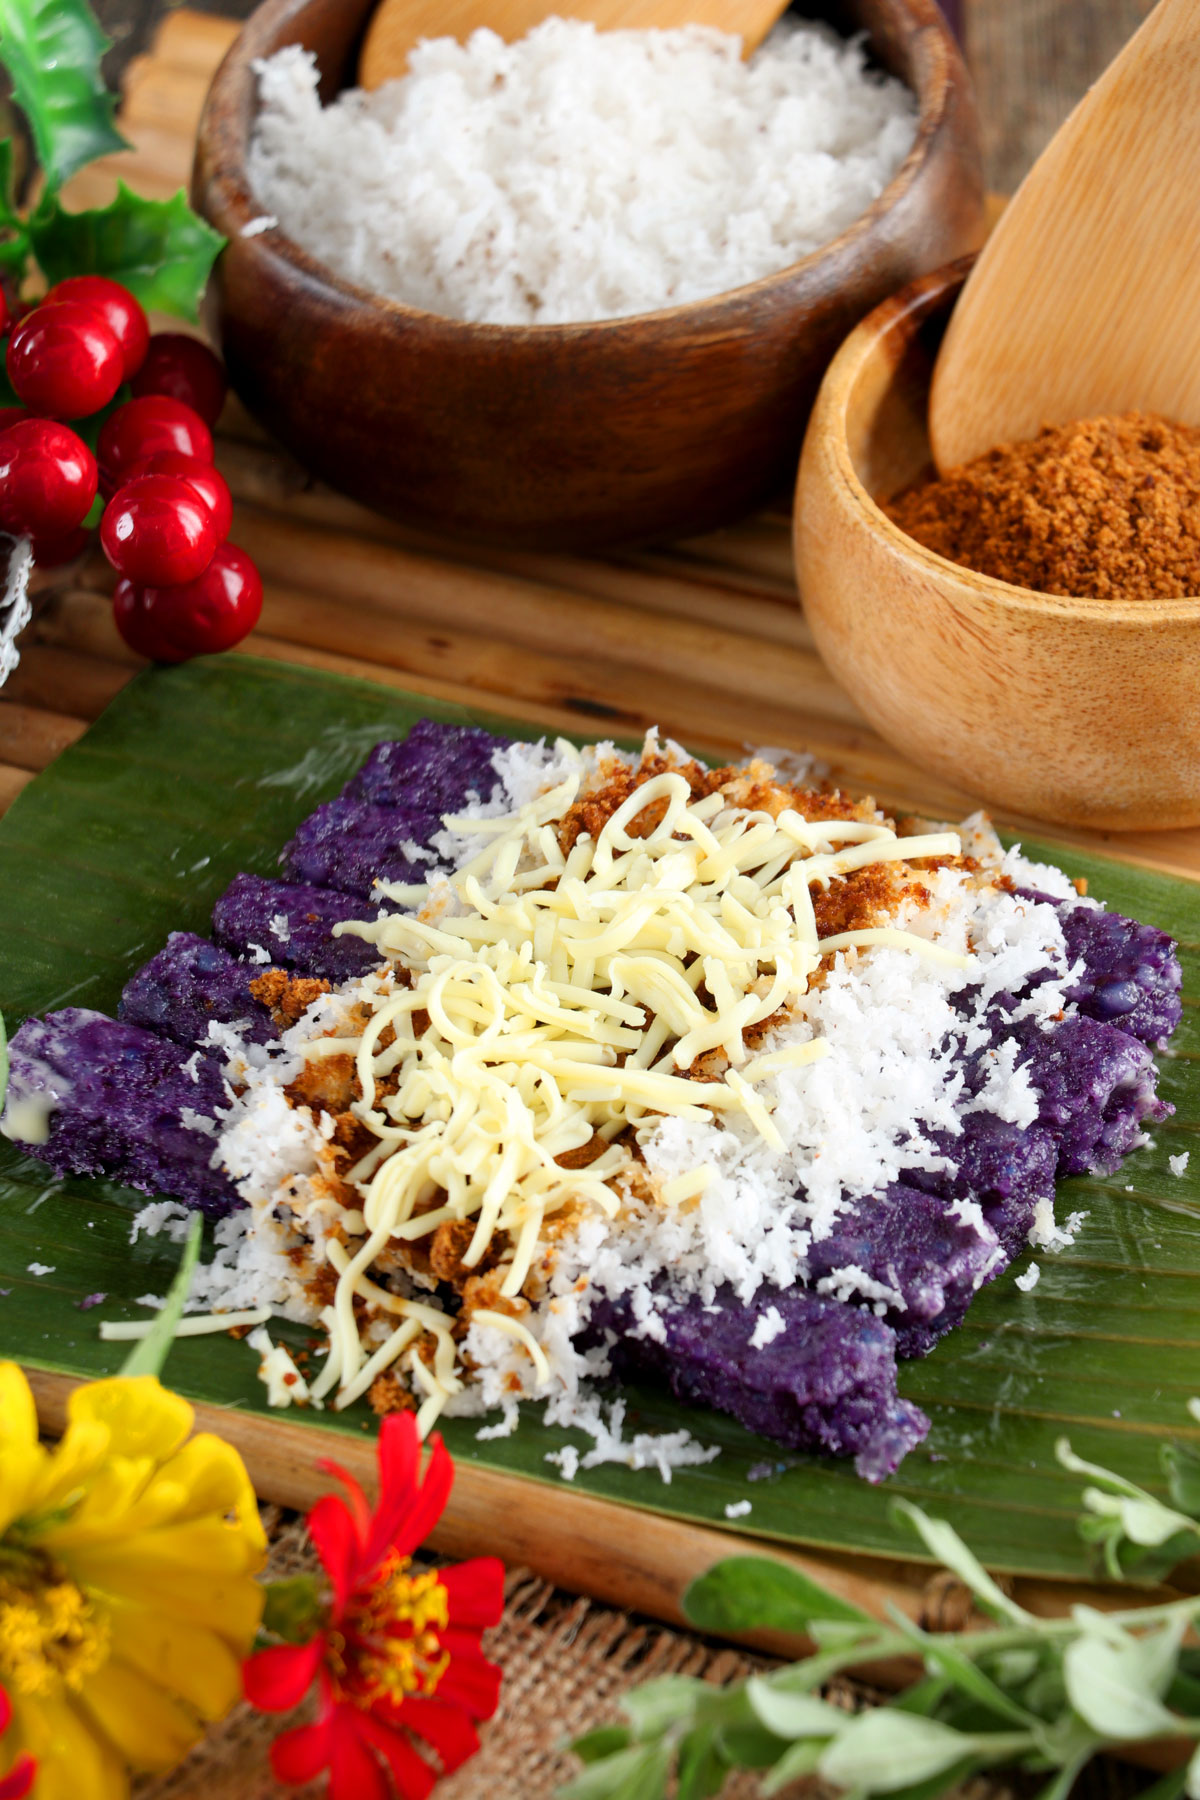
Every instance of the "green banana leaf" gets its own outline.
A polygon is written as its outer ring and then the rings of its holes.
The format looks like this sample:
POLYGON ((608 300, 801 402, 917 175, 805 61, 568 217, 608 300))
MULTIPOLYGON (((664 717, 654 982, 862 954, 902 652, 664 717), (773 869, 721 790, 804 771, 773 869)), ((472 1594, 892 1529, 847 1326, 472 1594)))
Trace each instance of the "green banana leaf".
MULTIPOLYGON (((576 1476, 577 1488, 674 1516, 724 1526, 727 1503, 752 1500, 736 1530, 811 1545, 911 1557, 912 1544, 889 1520, 890 1497, 903 1494, 951 1522, 989 1567, 1067 1577, 1093 1573, 1075 1528, 1080 1482, 1056 1465, 1053 1442, 1065 1430, 1078 1452, 1162 1493, 1158 1449, 1164 1438, 1200 1438, 1185 1408, 1200 1379, 1200 887, 1095 856, 1027 843, 1029 853, 1058 862, 1116 908, 1168 929, 1182 941, 1188 1010, 1162 1070, 1162 1091, 1178 1111, 1111 1181, 1073 1180, 1062 1187, 1058 1210, 1088 1213, 1074 1247, 1040 1257, 1041 1280, 1029 1294, 1016 1289, 1012 1271, 980 1294, 965 1324, 924 1360, 903 1366, 900 1391, 931 1414, 931 1434, 881 1489, 860 1482, 849 1467, 788 1454, 717 1415, 685 1408, 651 1389, 628 1388, 627 1430, 688 1429, 722 1454, 662 1485, 657 1473, 606 1466, 576 1476), (1170 1174, 1168 1157, 1193 1152, 1184 1177, 1170 1174)), ((26 789, 0 824, 0 1001, 11 1033, 24 1015, 68 1004, 113 1009, 125 978, 177 928, 206 929, 213 901, 236 870, 272 872, 279 848, 302 817, 339 787, 378 738, 402 733, 419 715, 465 720, 463 710, 354 681, 238 657, 141 674, 81 740, 26 789)), ((57 1182, 6 1144, 0 1152, 0 1356, 83 1377, 115 1371, 124 1347, 100 1343, 97 1319, 146 1317, 137 1297, 166 1291, 179 1253, 161 1239, 130 1242, 130 1217, 143 1198, 92 1180, 57 1182)), ((166 1367, 169 1381, 188 1396, 256 1412, 266 1410, 254 1352, 222 1335, 179 1342, 166 1367)), ((476 1422, 449 1422, 444 1433, 455 1457, 545 1482, 561 1479, 544 1457, 580 1435, 544 1428, 534 1407, 511 1438, 479 1443, 476 1422)), ((317 1453, 340 1433, 360 1434, 374 1419, 363 1406, 307 1416, 317 1453)), ((284 1327, 282 1337, 301 1346, 309 1333, 284 1327)))

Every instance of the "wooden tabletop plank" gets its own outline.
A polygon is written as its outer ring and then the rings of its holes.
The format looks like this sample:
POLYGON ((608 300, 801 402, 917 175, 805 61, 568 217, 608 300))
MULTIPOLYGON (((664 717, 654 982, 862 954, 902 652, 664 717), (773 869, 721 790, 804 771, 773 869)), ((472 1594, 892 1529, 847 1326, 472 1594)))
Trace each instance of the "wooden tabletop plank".
POLYGON ((36 622, 22 643, 20 663, 5 685, 6 697, 29 707, 67 713, 87 721, 96 719, 133 673, 133 667, 104 659, 83 650, 43 640, 40 622, 36 622))
POLYGON ((11 765, 5 762, 0 762, 0 813, 2 813, 33 778, 33 772, 28 769, 11 765))
POLYGON ((86 719, 53 710, 21 704, 10 697, 0 696, 0 759, 26 770, 38 772, 80 736, 86 728, 86 719))
POLYGON ((564 589, 546 587, 337 533, 316 530, 264 512, 244 509, 235 523, 235 538, 254 559, 266 581, 300 585, 342 605, 335 614, 344 639, 353 619, 368 656, 376 654, 367 633, 378 633, 379 660, 390 660, 383 646, 394 642, 394 625, 404 622, 495 638, 535 651, 559 644, 582 667, 598 660, 655 674, 662 685, 679 679, 719 686, 734 685, 744 701, 795 710, 814 717, 861 724, 861 716, 812 650, 759 640, 737 630, 734 612, 722 628, 564 589))

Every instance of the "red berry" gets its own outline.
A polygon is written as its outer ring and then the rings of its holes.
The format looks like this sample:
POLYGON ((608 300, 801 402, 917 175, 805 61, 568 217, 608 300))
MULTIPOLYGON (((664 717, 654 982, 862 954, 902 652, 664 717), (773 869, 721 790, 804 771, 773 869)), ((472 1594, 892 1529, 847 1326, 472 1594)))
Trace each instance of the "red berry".
POLYGON ((179 661, 195 655, 221 652, 241 641, 258 621, 262 603, 262 584, 257 569, 247 554, 235 545, 224 544, 217 548, 207 569, 192 583, 168 587, 135 587, 133 583, 120 582, 116 595, 117 626, 131 647, 164 661, 179 661))
POLYGON ((121 347, 103 314, 96 307, 68 300, 50 307, 38 307, 15 326, 9 340, 6 361, 8 377, 22 402, 34 412, 51 418, 72 419, 88 416, 104 407, 114 396, 122 380, 123 363, 121 347))
POLYGON ((184 660, 185 654, 175 649, 165 635, 160 620, 149 609, 147 602, 159 593, 172 590, 144 589, 126 578, 118 582, 114 591, 114 617, 119 633, 128 646, 138 654, 157 661, 174 662, 184 660))
POLYGON ((131 400, 117 408, 106 421, 99 435, 98 454, 103 479, 110 491, 120 484, 134 464, 163 452, 175 452, 210 464, 213 458, 212 435, 203 419, 187 405, 166 396, 151 395, 131 400))
POLYGON ((228 485, 215 468, 195 457, 184 456, 174 452, 162 452, 133 464, 125 479, 130 480, 145 474, 160 474, 178 477, 188 482, 202 498, 211 512, 218 541, 225 541, 232 522, 232 499, 228 485))
POLYGON ((203 499, 187 481, 173 476, 148 474, 124 484, 106 508, 101 523, 101 545, 109 561, 119 573, 143 585, 165 586, 191 582, 207 567, 218 544, 212 514, 203 499))
POLYGON ((0 433, 5 432, 10 426, 32 417, 26 408, 15 406, 0 406, 0 433))
POLYGON ((74 531, 86 515, 96 494, 97 464, 86 446, 69 427, 50 420, 27 418, 10 426, 0 436, 0 527, 14 535, 55 538, 74 531))
POLYGON ((118 342, 122 353, 122 379, 128 382, 143 365, 150 339, 149 324, 142 306, 127 289, 107 277, 96 275, 81 275, 59 282, 47 294, 41 305, 48 306, 70 301, 88 305, 101 312, 118 342))
POLYGON ((190 406, 211 426, 215 424, 223 405, 228 385, 224 367, 215 354, 198 339, 182 333, 159 333, 151 338, 145 361, 132 385, 135 396, 164 395, 177 399, 190 406))
POLYGON ((84 529, 79 528, 62 536, 48 537, 35 537, 32 541, 33 558, 35 565, 48 569, 58 567, 73 561, 84 553, 91 540, 91 533, 84 529))

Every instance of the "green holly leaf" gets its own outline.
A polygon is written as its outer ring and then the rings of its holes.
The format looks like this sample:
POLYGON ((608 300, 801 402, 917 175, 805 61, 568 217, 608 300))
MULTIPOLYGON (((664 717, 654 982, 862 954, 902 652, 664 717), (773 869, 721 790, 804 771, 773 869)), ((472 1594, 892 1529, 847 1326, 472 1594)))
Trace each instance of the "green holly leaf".
POLYGON ((36 258, 50 284, 75 274, 94 273, 108 276, 130 290, 146 309, 169 312, 195 320, 210 270, 225 240, 190 209, 184 189, 168 201, 149 200, 135 194, 119 182, 117 197, 107 208, 69 213, 53 198, 41 205, 30 222, 30 234, 36 258))
POLYGON ((13 144, 11 139, 5 139, 0 142, 0 267, 16 275, 22 273, 29 249, 28 236, 24 221, 16 211, 13 199, 13 144))
POLYGON ((106 90, 99 64, 109 44, 85 0, 0 0, 0 58, 10 74, 15 100, 28 120, 38 157, 52 192, 62 186, 75 172, 93 159, 127 147, 114 124, 115 97, 106 90))

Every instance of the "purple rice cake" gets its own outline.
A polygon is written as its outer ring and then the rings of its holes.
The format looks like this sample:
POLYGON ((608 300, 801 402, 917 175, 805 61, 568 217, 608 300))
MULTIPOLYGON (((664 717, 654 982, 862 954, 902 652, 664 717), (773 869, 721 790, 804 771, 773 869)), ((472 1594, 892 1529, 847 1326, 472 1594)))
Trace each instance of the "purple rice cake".
POLYGON ((284 968, 309 977, 342 983, 365 974, 378 959, 373 947, 356 938, 332 935, 337 924, 364 917, 363 899, 337 890, 300 883, 287 883, 244 873, 237 875, 214 906, 213 933, 220 944, 259 972, 264 965, 284 968))
MULTIPOLYGON (((901 838, 870 802, 790 785, 764 763, 709 772, 651 734, 639 760, 602 746, 508 744, 481 731, 421 721, 404 740, 379 744, 341 793, 302 824, 281 857, 286 880, 239 874, 215 906, 214 942, 180 932, 126 985, 119 1024, 73 1010, 24 1023, 15 1038, 7 1133, 62 1173, 101 1174, 215 1213, 236 1206, 233 1245, 203 1274, 201 1296, 222 1309, 260 1304, 326 1331, 330 1348, 311 1397, 416 1407, 423 1430, 442 1412, 497 1415, 490 1434, 513 1429, 522 1399, 545 1399, 547 1419, 593 1440, 584 1458, 672 1467, 715 1455, 684 1432, 627 1440, 610 1383, 636 1370, 790 1448, 852 1458, 860 1475, 879 1481, 926 1432, 927 1420, 896 1393, 896 1359, 924 1354, 963 1318, 974 1295, 1031 1244, 1052 1250, 1070 1239, 1054 1218, 1055 1175, 1113 1171, 1168 1109, 1157 1097, 1153 1054, 1179 1022, 1180 969, 1169 937, 1082 899, 1057 871, 1029 864, 972 824, 968 859, 953 832, 901 838)), ((574 1448, 557 1457, 568 1478, 581 1459, 574 1448)))
POLYGON ((196 1048, 185 1063, 175 1041, 91 1010, 68 1008, 41 1020, 27 1019, 12 1042, 4 1131, 19 1148, 49 1165, 58 1176, 103 1176, 152 1195, 167 1194, 217 1217, 239 1202, 230 1174, 213 1163, 219 1120, 232 1099, 219 1057, 196 1048))
POLYGON ((819 1292, 865 1304, 896 1332, 902 1357, 923 1354, 943 1334, 961 1322, 975 1293, 1010 1261, 994 1226, 977 1204, 967 1206, 900 1181, 841 1212, 828 1236, 810 1242, 802 1257, 803 1279, 819 1292))
POLYGON ((1066 907, 1060 913, 1068 957, 1082 966, 1079 979, 1068 995, 1086 1015, 1115 1025, 1153 1047, 1163 1047, 1177 1027, 1182 1016, 1181 967, 1173 940, 1165 932, 1098 908, 1066 907))
POLYGON ((992 1273, 998 1273, 1026 1246, 1039 1208, 1053 1207, 1059 1148, 1052 1130, 1038 1123, 1021 1127, 982 1110, 965 1115, 960 1134, 934 1133, 934 1142, 940 1164, 936 1169, 911 1169, 906 1176, 907 1182, 948 1199, 977 1205, 1002 1246, 1003 1260, 992 1273))
POLYGON ((410 885, 424 883, 437 860, 429 845, 441 829, 443 815, 461 810, 471 798, 489 798, 495 785, 494 755, 506 742, 478 729, 440 726, 422 720, 405 741, 380 744, 340 796, 320 807, 302 824, 280 858, 288 879, 372 899, 377 880, 410 885))
POLYGON ((928 1431, 928 1421, 918 1408, 899 1398, 896 1391, 897 1338, 887 1323, 798 1286, 745 1305, 729 1290, 718 1290, 708 1305, 695 1296, 668 1306, 659 1314, 664 1330, 660 1337, 638 1336, 628 1306, 602 1302, 592 1325, 605 1343, 614 1374, 648 1374, 665 1380, 679 1400, 729 1411, 745 1426, 790 1448, 854 1458, 856 1471, 869 1481, 884 1478, 928 1431))
POLYGON ((405 739, 379 743, 344 789, 347 799, 401 808, 440 820, 443 814, 458 812, 473 794, 480 798, 489 798, 495 784, 494 755, 509 742, 479 728, 449 726, 426 720, 417 721, 405 739))
POLYGON ((239 1027, 246 1039, 262 1045, 278 1038, 278 1029, 267 1007, 253 996, 249 987, 258 969, 239 960, 230 951, 191 932, 172 933, 163 949, 132 976, 123 989, 117 1018, 169 1038, 189 1049, 207 1041, 210 1022, 239 1027))

